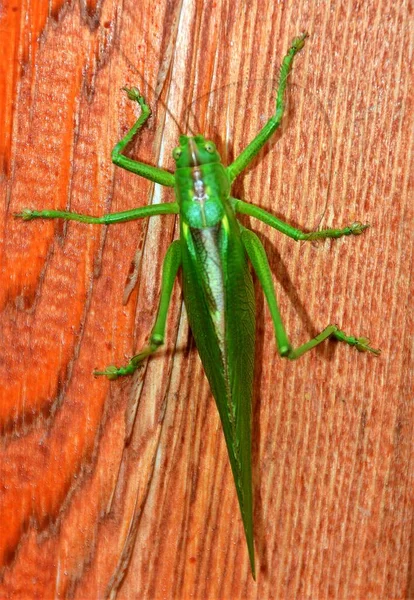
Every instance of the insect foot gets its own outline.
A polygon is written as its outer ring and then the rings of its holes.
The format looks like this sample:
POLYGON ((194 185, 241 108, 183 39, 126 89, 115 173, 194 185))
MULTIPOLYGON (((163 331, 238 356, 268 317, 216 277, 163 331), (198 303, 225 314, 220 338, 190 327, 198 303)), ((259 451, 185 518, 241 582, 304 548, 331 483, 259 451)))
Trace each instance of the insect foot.
POLYGON ((358 351, 364 352, 368 351, 371 352, 376 355, 380 355, 381 354, 381 350, 379 349, 375 349, 370 346, 370 341, 369 339, 364 337, 360 337, 355 339, 355 346, 358 351))
POLYGON ((354 223, 353 223, 350 228, 351 228, 351 233, 355 235, 358 235, 362 233, 368 228, 370 227, 370 224, 362 224, 362 223, 358 221, 354 223))
POLYGON ((296 52, 300 51, 303 47, 306 39, 307 38, 309 37, 309 33, 305 31, 299 36, 293 39, 292 46, 291 46, 296 52))
POLYGON ((30 209, 24 208, 21 213, 13 213, 13 217, 17 218, 21 218, 26 221, 36 218, 35 211, 34 211, 30 209))
POLYGON ((141 96, 138 88, 135 87, 129 88, 125 86, 121 89, 127 93, 129 99, 134 101, 138 101, 139 98, 141 98, 141 96))
POLYGON ((94 370, 93 374, 95 377, 100 376, 105 376, 110 380, 116 380, 120 374, 119 371, 120 371, 116 366, 112 365, 110 366, 109 366, 103 371, 94 370))
POLYGON ((145 109, 149 110, 149 108, 146 103, 144 98, 140 93, 139 89, 135 87, 130 88, 126 87, 123 87, 122 90, 126 92, 129 99, 136 102, 140 105, 143 110, 145 106, 145 109))

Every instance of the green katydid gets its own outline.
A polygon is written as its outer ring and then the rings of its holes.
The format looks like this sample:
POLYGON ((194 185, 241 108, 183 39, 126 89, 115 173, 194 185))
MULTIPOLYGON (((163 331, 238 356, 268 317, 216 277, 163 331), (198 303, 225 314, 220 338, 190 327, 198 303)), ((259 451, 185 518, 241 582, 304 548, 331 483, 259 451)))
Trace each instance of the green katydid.
POLYGON ((255 578, 251 452, 251 420, 255 327, 255 313, 253 285, 247 258, 252 265, 263 288, 273 321, 278 351, 281 357, 296 359, 331 336, 362 351, 380 352, 370 347, 368 338, 348 336, 335 325, 330 325, 314 338, 295 349, 291 346, 280 315, 266 253, 258 237, 235 218, 238 213, 254 217, 296 240, 313 240, 361 234, 368 226, 358 222, 341 229, 329 229, 306 233, 291 226, 264 210, 230 196, 231 183, 251 162, 281 123, 284 111, 284 93, 294 57, 303 48, 307 33, 294 39, 282 63, 275 112, 258 134, 227 168, 222 164, 214 143, 199 135, 192 137, 180 135, 179 146, 172 151, 177 168, 174 173, 130 159, 123 154, 124 149, 151 115, 150 109, 137 88, 124 88, 129 98, 141 106, 141 115, 129 132, 114 148, 111 158, 116 165, 162 185, 175 188, 176 201, 170 203, 152 205, 97 217, 56 210, 24 210, 15 216, 28 220, 39 218, 59 218, 87 223, 109 224, 158 215, 180 214, 180 239, 172 242, 164 258, 160 299, 157 316, 148 344, 123 367, 110 366, 94 373, 112 379, 133 374, 141 362, 159 348, 164 342, 167 313, 174 283, 180 266, 182 270, 184 299, 191 329, 220 414, 241 512, 252 573, 255 578))

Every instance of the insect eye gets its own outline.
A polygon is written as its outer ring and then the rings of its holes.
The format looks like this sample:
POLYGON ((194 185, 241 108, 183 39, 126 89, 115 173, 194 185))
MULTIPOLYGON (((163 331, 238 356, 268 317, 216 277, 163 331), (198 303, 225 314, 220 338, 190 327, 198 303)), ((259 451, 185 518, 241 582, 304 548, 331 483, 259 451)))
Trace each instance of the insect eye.
POLYGON ((178 147, 173 150, 172 155, 174 159, 174 160, 178 160, 180 157, 182 153, 182 152, 181 148, 178 147))
POLYGON ((206 151, 210 153, 214 153, 215 151, 215 145, 211 142, 207 142, 205 145, 205 147, 206 151))

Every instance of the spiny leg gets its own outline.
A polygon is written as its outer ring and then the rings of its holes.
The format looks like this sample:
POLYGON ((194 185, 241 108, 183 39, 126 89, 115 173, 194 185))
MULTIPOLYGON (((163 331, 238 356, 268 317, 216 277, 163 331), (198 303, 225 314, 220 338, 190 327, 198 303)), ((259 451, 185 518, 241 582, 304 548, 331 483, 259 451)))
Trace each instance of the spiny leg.
POLYGON ((181 264, 181 252, 180 241, 176 239, 169 247, 163 263, 163 268, 160 299, 157 317, 156 321, 151 333, 149 343, 140 353, 131 358, 128 364, 122 367, 110 366, 103 371, 94 371, 94 375, 98 376, 102 375, 107 377, 111 380, 118 378, 119 376, 132 375, 144 359, 154 352, 164 343, 166 320, 174 282, 179 268, 181 264))
POLYGON ((288 76, 291 70, 294 57, 303 47, 306 38, 309 35, 306 32, 294 39, 288 52, 283 60, 281 67, 279 85, 277 92, 276 106, 276 110, 274 114, 258 134, 227 169, 230 180, 233 181, 248 165, 258 153, 280 125, 285 110, 284 97, 288 76))
POLYGON ((357 338, 353 336, 349 336, 342 331, 335 325, 330 325, 323 330, 319 335, 294 350, 290 343, 283 324, 278 306, 273 284, 272 277, 265 249, 256 234, 251 231, 241 227, 241 236, 242 242, 264 291, 273 322, 278 350, 280 355, 293 360, 298 358, 328 338, 331 337, 355 347, 360 351, 369 351, 377 355, 381 352, 369 346, 369 339, 363 337, 357 338))
POLYGON ((293 227, 261 208, 243 201, 239 199, 231 198, 232 204, 236 213, 243 214, 256 218, 276 229, 282 233, 290 237, 296 241, 310 241, 329 238, 339 238, 343 236, 359 235, 365 231, 369 226, 369 224, 363 224, 359 222, 355 222, 349 226, 342 228, 335 228, 309 232, 308 233, 293 227))

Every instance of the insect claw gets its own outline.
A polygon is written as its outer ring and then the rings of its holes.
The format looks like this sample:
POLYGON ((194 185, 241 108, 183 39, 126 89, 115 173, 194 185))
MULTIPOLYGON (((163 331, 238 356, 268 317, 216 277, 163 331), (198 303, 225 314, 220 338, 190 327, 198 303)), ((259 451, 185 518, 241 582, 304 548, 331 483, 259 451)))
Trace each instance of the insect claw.
POLYGON ((93 374, 95 377, 100 376, 106 376, 109 380, 113 380, 117 379, 119 374, 119 370, 116 366, 112 365, 108 367, 103 371, 94 370, 93 374))
POLYGON ((362 233, 368 228, 370 227, 370 224, 364 224, 358 221, 356 222, 354 222, 351 226, 352 234, 357 235, 361 234, 362 233))
POLYGON ((305 30, 301 35, 295 38, 292 43, 292 48, 295 48, 296 52, 302 49, 304 45, 305 40, 309 37, 309 33, 305 30))
POLYGON ((357 338, 355 346, 358 351, 364 352, 368 351, 371 352, 376 355, 380 355, 381 354, 381 350, 372 348, 369 344, 370 344, 370 340, 368 338, 362 337, 361 338, 357 338))
POLYGON ((125 86, 121 89, 126 92, 129 99, 138 103, 143 111, 146 112, 150 111, 149 107, 148 107, 144 98, 140 93, 139 89, 135 87, 129 88, 125 86))
POLYGON ((139 97, 140 99, 140 94, 139 89, 135 87, 129 88, 125 86, 121 88, 121 89, 127 93, 129 99, 134 101, 138 101, 139 97))
POLYGON ((24 208, 21 213, 13 213, 13 217, 16 218, 20 218, 24 220, 30 220, 35 217, 33 217, 33 211, 30 209, 24 208))

